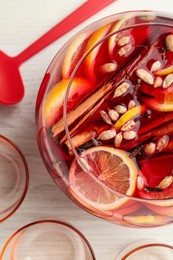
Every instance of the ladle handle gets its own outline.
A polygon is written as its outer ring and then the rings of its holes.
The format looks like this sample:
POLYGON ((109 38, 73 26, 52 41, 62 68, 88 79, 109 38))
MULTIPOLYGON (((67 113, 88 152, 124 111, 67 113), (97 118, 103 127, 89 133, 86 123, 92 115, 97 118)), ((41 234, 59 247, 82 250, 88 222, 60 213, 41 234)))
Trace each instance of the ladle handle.
POLYGON ((50 30, 32 44, 23 51, 16 57, 18 61, 19 65, 25 61, 43 49, 56 40, 82 22, 97 12, 102 9, 115 0, 88 0, 82 5, 74 11, 50 30))

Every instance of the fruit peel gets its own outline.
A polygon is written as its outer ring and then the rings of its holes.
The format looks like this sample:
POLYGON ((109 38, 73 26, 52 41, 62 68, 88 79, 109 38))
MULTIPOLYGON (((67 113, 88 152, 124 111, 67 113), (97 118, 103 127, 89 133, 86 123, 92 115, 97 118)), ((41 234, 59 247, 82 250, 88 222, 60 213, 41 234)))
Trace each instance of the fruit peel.
MULTIPOLYGON (((63 110, 63 104, 67 88, 69 83, 69 79, 62 79, 62 80, 57 83, 57 84, 53 86, 47 94, 44 100, 42 108, 42 116, 44 119, 44 123, 46 128, 50 128, 61 116, 62 118, 63 110)), ((70 100, 70 106, 75 106, 77 102, 81 99, 81 97, 91 91, 93 87, 91 83, 87 80, 83 78, 74 78, 72 82, 69 94, 69 96, 68 100, 70 100)))

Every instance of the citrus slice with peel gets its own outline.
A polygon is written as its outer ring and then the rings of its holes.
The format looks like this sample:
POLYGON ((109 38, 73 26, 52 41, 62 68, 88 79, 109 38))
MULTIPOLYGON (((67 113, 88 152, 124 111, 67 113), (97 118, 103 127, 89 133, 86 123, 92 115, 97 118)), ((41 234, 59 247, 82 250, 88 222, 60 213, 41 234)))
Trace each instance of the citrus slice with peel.
POLYGON ((172 219, 172 217, 160 215, 135 215, 128 215, 123 217, 123 220, 130 224, 142 227, 145 227, 158 226, 170 223, 172 219))
POLYGON ((130 109, 121 116, 116 122, 113 127, 118 131, 119 130, 120 130, 123 125, 130 120, 141 114, 144 114, 146 112, 147 108, 145 104, 137 106, 135 106, 130 109))
POLYGON ((154 71, 153 74, 157 76, 162 76, 167 75, 171 73, 173 73, 173 65, 170 66, 166 68, 154 71))
MULTIPOLYGON (((52 126, 62 115, 63 111, 63 104, 65 96, 69 81, 68 79, 63 79, 51 88, 46 97, 43 106, 43 111, 44 115, 45 125, 48 128, 52 126)), ((92 86, 90 82, 83 78, 74 78, 74 79, 71 85, 69 96, 70 106, 74 106, 80 99, 82 97, 89 92, 92 88, 92 86)))
POLYGON ((85 44, 88 37, 89 33, 84 33, 79 35, 78 35, 72 42, 67 50, 67 52, 64 59, 62 67, 62 78, 69 78, 75 66, 79 60, 82 56, 85 44))
MULTIPOLYGON (((95 70, 96 58, 99 52, 102 45, 102 43, 100 43, 87 55, 84 61, 84 68, 87 76, 91 79, 95 79, 95 70)), ((89 38, 84 51, 85 53, 90 50, 93 46, 100 42, 108 32, 110 27, 110 24, 106 24, 98 29, 94 32, 93 32, 89 38)), ((99 56, 103 56, 103 52, 102 51, 102 55, 99 56)))
POLYGON ((152 97, 144 97, 142 98, 146 105, 153 109, 157 111, 165 112, 169 112, 173 111, 173 88, 172 86, 167 89, 161 89, 159 88, 152 91, 150 91, 150 93, 152 97))
POLYGON ((132 17, 132 14, 130 14, 117 21, 111 29, 110 33, 114 33, 115 32, 115 34, 114 34, 110 37, 109 38, 108 44, 109 54, 112 59, 113 55, 113 54, 116 43, 118 39, 119 38, 120 38, 122 34, 123 36, 123 33, 116 33, 116 31, 117 31, 126 27, 127 25, 128 27, 128 21, 130 25, 131 21, 132 20, 128 20, 132 17))
POLYGON ((128 200, 128 197, 119 194, 115 191, 131 196, 134 194, 136 187, 137 169, 135 164, 133 160, 128 157, 128 154, 121 150, 106 146, 101 146, 97 147, 94 147, 84 151, 80 156, 80 165, 76 158, 72 162, 69 173, 69 189, 72 190, 74 196, 76 200, 83 204, 87 209, 93 207, 99 210, 110 210, 118 208, 128 200), (79 166, 83 164, 83 167, 79 166))

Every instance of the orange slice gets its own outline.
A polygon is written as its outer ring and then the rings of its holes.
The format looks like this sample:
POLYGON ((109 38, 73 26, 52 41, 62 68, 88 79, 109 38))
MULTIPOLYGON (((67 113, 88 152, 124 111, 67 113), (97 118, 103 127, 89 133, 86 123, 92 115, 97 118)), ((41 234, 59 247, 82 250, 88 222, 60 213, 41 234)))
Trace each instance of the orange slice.
POLYGON ((165 112, 169 112, 173 111, 173 87, 169 87, 168 89, 163 89, 163 90, 159 88, 152 91, 149 93, 153 96, 152 98, 148 97, 144 97, 142 98, 145 104, 151 108, 157 111, 165 112))
MULTIPOLYGON (((128 23, 128 21, 132 16, 132 14, 131 14, 127 15, 128 16, 121 18, 123 19, 118 20, 112 28, 110 32, 111 33, 113 33, 121 29, 126 27, 128 23)), ((122 33, 116 33, 114 34, 110 37, 109 38, 108 46, 109 52, 110 57, 112 58, 117 39, 122 33)))
POLYGON ((123 114, 116 122, 113 127, 118 131, 125 123, 133 118, 134 118, 138 115, 142 114, 146 112, 147 108, 145 104, 144 104, 142 105, 141 105, 133 107, 123 114))
POLYGON ((124 218, 123 219, 130 224, 131 224, 142 227, 142 226, 145 227, 158 226, 162 225, 167 224, 170 222, 171 222, 172 218, 167 216, 159 215, 135 215, 137 216, 131 215, 132 216, 128 215, 130 216, 124 216, 124 218))
MULTIPOLYGON (((94 71, 96 60, 96 56, 97 56, 102 45, 102 43, 101 43, 91 51, 87 56, 84 61, 84 66, 86 74, 89 78, 94 79, 95 79, 95 75, 94 71)), ((90 37, 86 45, 85 51, 83 52, 87 52, 88 51, 103 38, 107 34, 110 27, 110 24, 106 24, 95 31, 90 37)))
MULTIPOLYGON (((63 111, 63 104, 66 91, 69 81, 70 80, 64 79, 63 80, 59 82, 54 86, 51 89, 48 93, 45 99, 43 106, 43 111, 44 115, 45 125, 48 128, 52 126, 62 115, 63 111)), ((69 105, 73 106, 78 102, 81 97, 82 96, 92 89, 91 83, 88 81, 82 78, 74 78, 70 89, 69 98, 71 104, 69 105)))
POLYGON ((91 148, 83 152, 80 156, 81 161, 82 161, 89 171, 89 173, 82 169, 79 165, 76 158, 74 160, 70 168, 69 175, 69 186, 72 191, 75 197, 81 204, 87 208, 93 207, 99 210, 111 210, 119 207, 129 199, 113 192, 114 191, 118 191, 124 194, 132 196, 135 192, 136 186, 137 171, 136 166, 133 161, 128 156, 124 151, 105 146, 91 148), (111 188, 113 191, 107 189, 111 188))
POLYGON ((86 204, 86 203, 83 199, 76 195, 76 191, 75 193, 71 188, 71 186, 69 186, 68 191, 70 193, 68 193, 70 197, 77 205, 81 206, 86 210, 92 214, 98 217, 100 217, 106 219, 111 219, 113 215, 114 214, 112 210, 105 210, 103 209, 99 210, 92 206, 93 205, 86 204))
POLYGON ((81 34, 74 39, 70 45, 65 56, 62 67, 62 77, 65 78, 69 78, 75 66, 79 60, 82 56, 85 42, 89 34, 90 33, 84 33, 82 34, 81 34))
POLYGON ((173 65, 172 65, 168 67, 160 70, 154 71, 153 72, 154 75, 158 76, 162 76, 167 75, 173 72, 173 65))

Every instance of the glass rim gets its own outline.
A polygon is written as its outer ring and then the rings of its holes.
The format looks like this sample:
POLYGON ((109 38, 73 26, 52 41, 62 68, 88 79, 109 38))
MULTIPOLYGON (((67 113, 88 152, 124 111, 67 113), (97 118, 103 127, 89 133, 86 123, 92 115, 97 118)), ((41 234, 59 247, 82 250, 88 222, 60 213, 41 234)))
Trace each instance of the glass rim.
MULTIPOLYGON (((72 151, 77 161, 84 171, 92 178, 102 186, 109 191, 114 194, 118 194, 119 196, 124 197, 128 199, 132 199, 136 201, 144 202, 153 203, 153 205, 159 205, 159 203, 173 201, 173 197, 169 198, 159 199, 148 199, 140 198, 121 193, 107 186, 99 180, 88 170, 86 166, 80 158, 73 145, 73 143, 71 140, 70 133, 68 128, 67 109, 67 105, 71 86, 74 78, 80 66, 85 59, 97 46, 110 37, 120 32, 122 32, 129 29, 142 27, 145 26, 160 26, 164 27, 173 28, 173 24, 158 22, 153 22, 155 21, 151 22, 145 22, 128 26, 122 29, 117 30, 113 32, 109 33, 100 40, 95 44, 80 58, 72 72, 68 82, 67 89, 65 95, 63 107, 63 111, 64 127, 67 138, 72 149, 72 151)), ((161 15, 166 18, 172 18, 173 20, 173 14, 168 13, 166 12, 162 12, 146 10, 145 11, 135 10, 136 11, 131 11, 119 13, 116 14, 118 15, 127 14, 135 14, 139 12, 144 14, 149 13, 155 14, 157 15, 161 15), (169 14, 171 17, 168 16, 169 14)), ((115 14, 114 15, 108 16, 106 18, 117 15, 115 14)), ((105 19, 103 18, 98 21, 105 19)))
POLYGON ((5 253, 8 246, 12 240, 16 236, 21 232, 30 227, 35 226, 41 224, 48 224, 46 223, 52 224, 56 224, 61 225, 72 230, 73 231, 78 235, 79 235, 81 239, 85 242, 91 254, 93 260, 96 260, 94 252, 89 242, 85 236, 76 228, 69 223, 61 220, 58 220, 46 219, 44 220, 38 220, 27 224, 20 228, 16 231, 8 238, 3 247, 1 252, 0 253, 0 260, 3 260, 4 253, 5 253))
MULTIPOLYGON (((20 158, 23 163, 25 171, 24 171, 26 179, 25 182, 25 184, 23 192, 17 204, 5 217, 1 218, 0 219, 0 223, 3 222, 9 218, 15 213, 22 203, 23 202, 28 190, 29 182, 29 170, 27 162, 24 155, 17 145, 12 141, 6 137, 2 135, 0 135, 0 139, 1 139, 7 143, 11 146, 13 147, 20 157, 20 158)), ((5 198, 4 199, 5 201, 5 198)))
POLYGON ((163 242, 162 242, 159 240, 149 239, 145 239, 147 240, 136 241, 132 243, 127 245, 127 246, 123 248, 116 254, 116 258, 114 259, 120 259, 121 256, 121 260, 125 260, 129 258, 128 257, 132 255, 138 251, 151 247, 156 247, 163 248, 161 247, 173 250, 173 246, 170 245, 170 244, 163 242))

